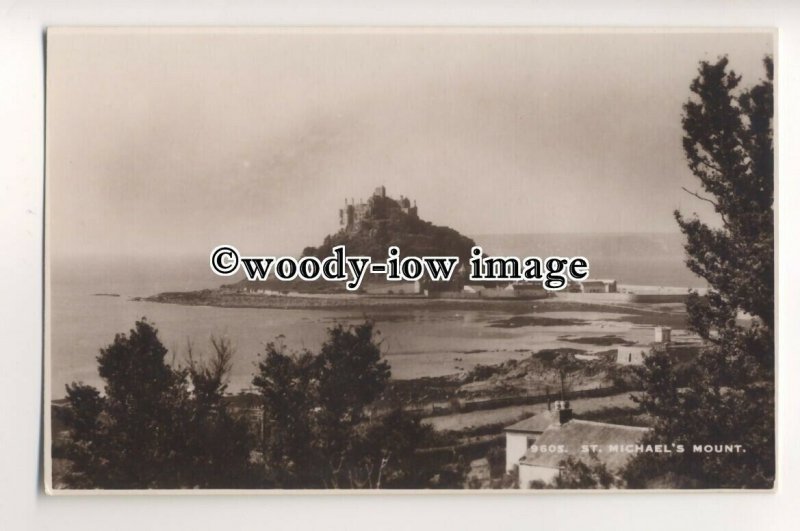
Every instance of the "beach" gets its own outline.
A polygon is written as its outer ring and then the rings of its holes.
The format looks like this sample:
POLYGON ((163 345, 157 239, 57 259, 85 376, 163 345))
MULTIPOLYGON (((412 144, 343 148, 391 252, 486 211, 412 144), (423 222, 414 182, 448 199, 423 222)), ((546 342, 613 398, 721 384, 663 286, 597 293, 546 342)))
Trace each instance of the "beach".
MULTIPOLYGON (((352 324, 371 318, 379 331, 383 355, 391 365, 393 379, 408 379, 464 373, 479 364, 497 364, 527 356, 533 351, 548 348, 576 348, 589 351, 596 347, 564 341, 561 337, 600 336, 616 332, 631 341, 651 340, 653 326, 664 325, 681 330, 686 317, 682 304, 616 304, 554 299, 540 300, 456 300, 428 299, 418 296, 389 296, 331 295, 275 296, 239 293, 218 289, 229 280, 214 276, 203 257, 152 260, 95 257, 91 259, 54 261, 50 294, 50 320, 52 377, 51 390, 54 400, 64 396, 64 385, 78 380, 102 388, 95 361, 101 349, 112 342, 116 333, 125 333, 143 316, 155 323, 174 363, 184 363, 189 341, 197 353, 210 350, 210 335, 228 335, 237 349, 228 390, 234 393, 248 388, 265 344, 279 337, 289 350, 317 349, 322 342, 327 328, 337 323, 352 324), (545 327, 536 322, 545 315, 552 319, 545 327)), ((606 276, 639 285, 698 285, 683 267, 681 256, 659 254, 621 266, 614 257, 593 260, 593 267, 606 276)), ((588 240, 574 236, 560 239, 517 236, 482 238, 483 247, 493 252, 540 248, 548 242, 564 241, 570 244, 566 251, 588 240)), ((607 241, 626 241, 630 239, 609 235, 607 241)), ((595 235, 590 242, 595 247, 603 245, 595 235)))

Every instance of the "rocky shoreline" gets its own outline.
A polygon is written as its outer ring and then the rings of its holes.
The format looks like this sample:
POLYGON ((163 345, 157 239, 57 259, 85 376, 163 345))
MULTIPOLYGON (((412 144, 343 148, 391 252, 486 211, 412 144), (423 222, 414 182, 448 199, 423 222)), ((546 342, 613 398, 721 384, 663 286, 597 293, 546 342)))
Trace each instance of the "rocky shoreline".
MULTIPOLYGON (((429 298, 418 295, 386 295, 320 294, 288 294, 284 295, 254 294, 224 289, 206 290, 184 292, 165 292, 153 296, 133 299, 139 301, 192 306, 205 306, 229 308, 253 308, 295 310, 363 310, 373 308, 415 310, 478 310, 504 312, 511 314, 524 314, 538 311, 578 311, 628 314, 624 320, 643 325, 685 327, 686 315, 683 305, 678 309, 649 304, 618 304, 602 302, 567 300, 553 298, 536 300, 488 299, 447 299, 429 298)), ((541 323, 535 319, 523 322, 511 321, 502 326, 534 326, 541 323)))

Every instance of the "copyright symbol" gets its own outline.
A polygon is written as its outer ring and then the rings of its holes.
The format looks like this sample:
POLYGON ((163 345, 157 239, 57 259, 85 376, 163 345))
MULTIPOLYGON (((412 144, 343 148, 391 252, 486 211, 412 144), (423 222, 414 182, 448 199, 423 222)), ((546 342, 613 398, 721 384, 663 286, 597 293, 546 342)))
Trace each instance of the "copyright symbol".
POLYGON ((239 252, 235 247, 227 245, 222 245, 215 248, 210 255, 210 267, 217 275, 224 276, 231 276, 236 272, 239 266, 239 252))

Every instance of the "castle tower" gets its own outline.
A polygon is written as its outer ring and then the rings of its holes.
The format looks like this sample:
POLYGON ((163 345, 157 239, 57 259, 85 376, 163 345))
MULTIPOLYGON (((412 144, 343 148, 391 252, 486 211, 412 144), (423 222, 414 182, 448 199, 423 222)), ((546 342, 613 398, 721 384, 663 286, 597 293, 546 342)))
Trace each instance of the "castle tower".
POLYGON ((386 191, 386 187, 382 185, 375 188, 373 193, 365 203, 362 198, 357 203, 354 198, 345 198, 345 203, 344 208, 339 210, 339 225, 349 230, 358 227, 367 219, 385 219, 388 215, 388 210, 399 208, 402 212, 415 218, 418 217, 416 201, 413 201, 413 207, 411 198, 401 195, 396 206, 393 201, 383 201, 380 199, 387 199, 386 191))

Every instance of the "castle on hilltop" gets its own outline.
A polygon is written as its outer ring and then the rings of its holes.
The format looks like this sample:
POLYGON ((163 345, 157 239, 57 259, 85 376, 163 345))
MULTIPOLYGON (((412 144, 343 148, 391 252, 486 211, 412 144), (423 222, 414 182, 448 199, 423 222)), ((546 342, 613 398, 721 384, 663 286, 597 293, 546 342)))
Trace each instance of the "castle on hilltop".
POLYGON ((357 203, 351 197, 350 202, 345 198, 345 207, 339 210, 340 225, 346 229, 351 229, 356 228, 364 221, 368 219, 383 219, 387 218, 389 214, 389 210, 398 209, 402 212, 415 218, 418 217, 416 202, 415 200, 412 207, 412 200, 401 195, 399 200, 395 200, 387 196, 385 186, 379 186, 374 191, 371 197, 365 203, 363 200, 357 203))

